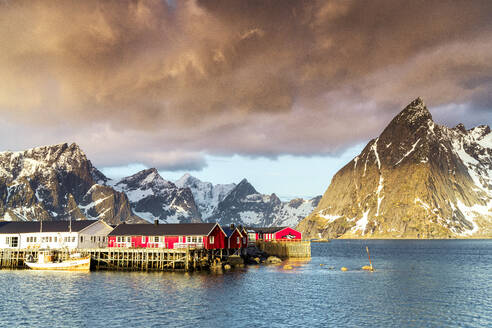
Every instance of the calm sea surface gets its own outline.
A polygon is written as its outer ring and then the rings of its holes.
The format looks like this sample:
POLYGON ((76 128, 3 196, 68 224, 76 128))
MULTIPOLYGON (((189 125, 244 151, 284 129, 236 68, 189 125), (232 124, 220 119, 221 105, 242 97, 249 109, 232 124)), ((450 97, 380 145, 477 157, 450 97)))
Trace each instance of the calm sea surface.
POLYGON ((0 327, 208 327, 284 327, 288 326, 321 327, 492 327, 492 240, 432 241, 363 241, 338 240, 325 244, 313 244, 311 262, 289 262, 294 266, 294 270, 284 271, 281 266, 253 266, 221 275, 205 273, 160 273, 96 272, 86 273, 40 272, 24 270, 0 270, 0 327), (370 248, 373 264, 377 271, 373 273, 361 271, 360 267, 367 264, 366 244, 370 248), (340 272, 342 266, 348 267, 349 272, 340 272))

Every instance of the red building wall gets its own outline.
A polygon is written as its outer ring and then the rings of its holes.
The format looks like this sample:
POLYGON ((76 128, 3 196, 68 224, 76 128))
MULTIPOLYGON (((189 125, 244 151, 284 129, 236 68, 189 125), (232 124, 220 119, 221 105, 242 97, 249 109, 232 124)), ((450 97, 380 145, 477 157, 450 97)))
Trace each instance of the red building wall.
POLYGON ((248 244, 248 235, 246 230, 244 228, 241 232, 242 236, 241 241, 241 247, 243 248, 247 248, 248 244))
MULTIPOLYGON (((108 247, 131 247, 140 248, 155 247, 156 244, 153 240, 154 236, 131 236, 131 242, 129 243, 126 242, 128 236, 121 236, 125 238, 125 242, 117 243, 117 236, 108 236, 108 247)), ((219 225, 216 225, 212 231, 208 236, 204 236, 203 239, 204 248, 209 249, 223 249, 227 247, 227 243, 225 234, 222 230, 219 225), (209 241, 210 236, 214 236, 214 242, 212 245, 209 241)), ((186 243, 186 236, 164 236, 164 244, 161 243, 162 247, 166 247, 170 249, 176 248, 176 243, 186 243)))
POLYGON ((226 238, 226 247, 230 248, 231 249, 238 249, 242 247, 242 238, 237 229, 233 231, 233 234, 228 238, 226 238), (238 241, 239 238, 239 243, 238 241))
POLYGON ((175 243, 183 242, 181 236, 166 236, 165 239, 164 243, 165 247, 169 248, 170 249, 174 249, 175 247, 175 243))
POLYGON ((277 240, 301 240, 302 238, 302 233, 296 230, 289 227, 286 228, 279 231, 274 234, 274 239, 277 240))
POLYGON ((222 230, 219 226, 220 225, 216 225, 212 231, 208 236, 204 238, 204 248, 207 249, 225 249, 226 247, 226 242, 225 244, 226 237, 225 233, 222 230), (214 242, 213 244, 209 242, 210 236, 214 236, 214 242))

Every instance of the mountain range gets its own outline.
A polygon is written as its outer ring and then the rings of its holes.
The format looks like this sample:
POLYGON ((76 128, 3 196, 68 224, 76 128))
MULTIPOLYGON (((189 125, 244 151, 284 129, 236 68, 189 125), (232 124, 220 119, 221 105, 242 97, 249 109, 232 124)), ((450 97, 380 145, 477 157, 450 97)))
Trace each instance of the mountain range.
POLYGON ((107 223, 116 224, 123 222, 151 222, 158 220, 164 223, 191 222, 215 222, 253 226, 288 225, 294 226, 314 209, 321 196, 311 200, 296 199, 289 202, 282 202, 275 194, 265 195, 258 193, 250 183, 244 180, 239 183, 213 185, 209 182, 204 182, 188 174, 173 182, 164 179, 155 168, 147 169, 117 180, 110 179, 92 165, 78 145, 65 143, 56 145, 35 148, 19 152, 0 152, 0 217, 4 220, 58 220, 79 219, 104 219, 107 223))
POLYGON ((315 210, 297 226, 307 237, 326 238, 432 238, 492 237, 492 134, 489 126, 482 125, 468 130, 461 124, 451 128, 436 124, 422 99, 417 98, 402 110, 389 124, 379 136, 368 143, 362 152, 336 173, 315 210))
POLYGON ((299 198, 284 203, 276 194, 261 194, 245 178, 238 183, 216 184, 202 181, 188 174, 173 182, 166 180, 153 168, 140 171, 130 176, 115 180, 108 178, 91 163, 78 145, 66 143, 14 152, 0 152, 0 220, 41 220, 102 219, 111 224, 123 222, 151 222, 158 220, 164 223, 189 222, 215 222, 251 226, 296 226, 308 238, 427 238, 492 237, 492 134, 489 126, 482 125, 467 130, 461 123, 452 128, 437 124, 421 98, 417 98, 396 115, 378 137, 371 140, 359 154, 336 173, 324 195, 307 200, 299 198))

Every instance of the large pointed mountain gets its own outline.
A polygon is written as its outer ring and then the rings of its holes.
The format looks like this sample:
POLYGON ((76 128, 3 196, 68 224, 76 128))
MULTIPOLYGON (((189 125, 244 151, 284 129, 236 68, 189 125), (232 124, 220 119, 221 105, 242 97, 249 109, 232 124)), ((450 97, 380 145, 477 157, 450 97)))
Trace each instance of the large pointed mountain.
POLYGON ((200 218, 201 216, 196 205, 192 192, 188 187, 181 188, 173 183, 162 178, 155 168, 151 168, 139 172, 133 175, 111 183, 115 189, 126 194, 130 200, 131 206, 136 215, 151 222, 157 219, 166 223, 193 222, 201 222, 200 218))
POLYGON ((488 126, 479 126, 467 131, 462 124, 453 128, 437 125, 421 98, 417 98, 393 119, 378 138, 371 140, 359 155, 337 172, 316 209, 297 226, 309 237, 378 238, 435 238, 492 236, 492 134, 488 126))
POLYGON ((274 193, 270 195, 261 194, 244 178, 240 183, 236 185, 218 205, 212 214, 208 219, 209 222, 217 222, 227 225, 233 223, 237 225, 252 226, 295 226, 298 222, 315 208, 320 198, 319 196, 310 200, 296 199, 289 202, 282 202, 274 193))
POLYGON ((33 148, 25 151, 15 152, 8 151, 0 153, 0 218, 7 220, 37 220, 102 219, 109 223, 118 223, 122 221, 138 221, 131 211, 128 200, 125 194, 117 191, 108 186, 104 185, 108 179, 92 165, 78 145, 65 143, 57 145, 33 148))

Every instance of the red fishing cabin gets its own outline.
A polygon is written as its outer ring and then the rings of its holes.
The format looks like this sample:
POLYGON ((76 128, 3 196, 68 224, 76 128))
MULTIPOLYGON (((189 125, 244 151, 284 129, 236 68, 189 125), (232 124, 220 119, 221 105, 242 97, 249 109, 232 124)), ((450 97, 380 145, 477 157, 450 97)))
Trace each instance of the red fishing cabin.
POLYGON ((267 241, 298 241, 302 240, 302 234, 301 232, 289 227, 249 227, 247 231, 254 232, 256 240, 267 241))
POLYGON ((160 224, 156 222, 153 224, 127 224, 123 223, 117 226, 108 236, 108 247, 145 248, 165 248, 169 249, 188 248, 221 249, 226 248, 225 240, 226 236, 219 224, 215 223, 197 223, 175 224, 160 224))

